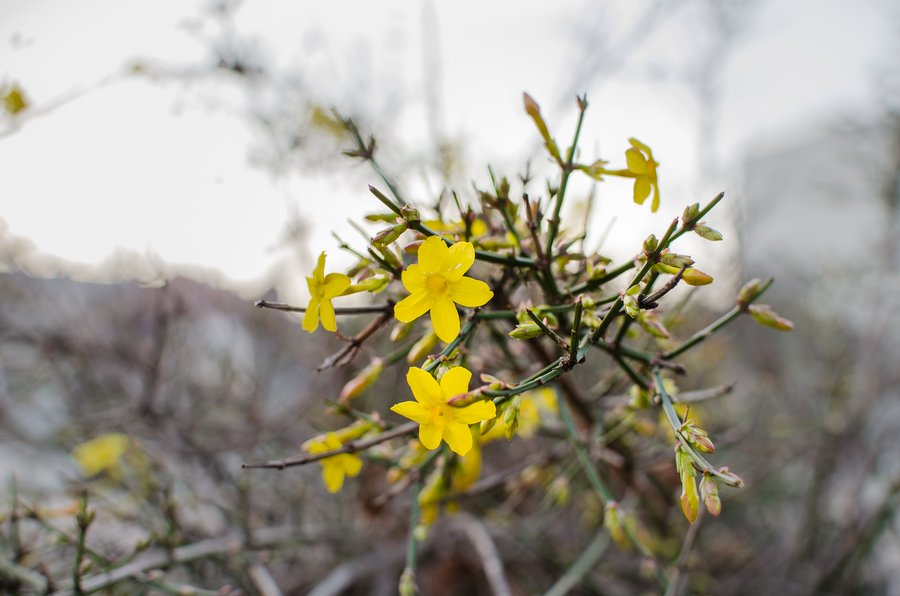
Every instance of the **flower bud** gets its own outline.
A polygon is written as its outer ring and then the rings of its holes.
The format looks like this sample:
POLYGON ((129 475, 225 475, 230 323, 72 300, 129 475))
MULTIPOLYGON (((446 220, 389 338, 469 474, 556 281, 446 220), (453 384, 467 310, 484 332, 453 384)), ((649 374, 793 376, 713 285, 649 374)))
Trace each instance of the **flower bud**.
POLYGON ((682 221, 684 225, 688 225, 692 222, 698 217, 700 209, 699 203, 694 203, 684 209, 682 216, 682 221))
POLYGON ((692 523, 696 520, 699 513, 699 498, 696 481, 693 473, 681 475, 682 487, 682 491, 680 499, 683 512, 688 521, 692 523))
POLYGON ((417 209, 409 205, 405 205, 401 207, 401 216, 405 222, 410 223, 420 221, 420 215, 417 209))
POLYGON ((521 403, 521 395, 516 395, 509 403, 504 413, 505 435, 507 440, 511 440, 515 435, 519 425, 519 418, 521 403))
POLYGON ((744 308, 754 300, 758 295, 762 286, 762 280, 755 278, 745 283, 739 292, 737 299, 737 303, 739 307, 744 308))
POLYGON ((604 512, 603 523, 613 540, 621 549, 626 550, 630 548, 631 544, 626 534, 620 510, 616 502, 609 502, 606 506, 604 512))
POLYGON ((700 270, 692 268, 687 268, 682 275, 682 279, 689 285, 694 286, 700 286, 707 285, 713 282, 713 278, 700 270))
POLYGON ((705 239, 711 241, 721 241, 723 237, 721 233, 714 229, 704 224, 700 224, 695 227, 693 231, 700 236, 705 239))
POLYGON ((399 596, 415 596, 417 591, 414 571, 408 567, 403 570, 398 586, 398 592, 399 596))
POLYGON ((536 323, 532 322, 518 324, 508 335, 514 339, 522 340, 534 338, 542 335, 543 331, 536 323))
POLYGON ((782 331, 788 331, 792 330, 794 326, 793 322, 780 316, 768 305, 758 305, 754 304, 749 306, 749 311, 754 320, 761 325, 782 331))
POLYGON ((714 516, 718 516, 721 512, 721 503, 718 486, 712 475, 708 473, 704 473, 703 477, 700 484, 700 495, 708 512, 714 516))
POLYGON ((406 338, 413 326, 413 322, 407 323, 403 323, 397 322, 394 326, 391 331, 390 336, 390 341, 395 343, 400 341, 406 338))
POLYGON ((643 254, 649 258, 657 249, 658 247, 658 240, 655 235, 651 234, 643 243, 643 254))
POLYGON ((640 310, 637 299, 635 296, 626 293, 622 296, 623 304, 625 310, 628 316, 633 319, 638 317, 640 310))
POLYGON ((389 245, 396 241, 408 228, 407 222, 403 222, 382 230, 375 235, 372 239, 373 244, 384 247, 389 245))
POLYGON ((668 248, 659 255, 659 262, 666 265, 680 269, 685 267, 689 267, 694 264, 694 260, 688 256, 670 252, 668 248))
POLYGON ((379 358, 374 358, 367 367, 366 367, 352 379, 345 384, 340 394, 339 401, 344 402, 359 395, 377 381, 383 369, 383 361, 379 358))
POLYGON ((657 320, 655 316, 648 312, 639 312, 638 314, 637 321, 641 328, 650 335, 657 338, 664 339, 670 338, 670 334, 662 323, 657 320))
POLYGON ((415 364, 425 358, 438 343, 438 338, 436 334, 432 332, 425 335, 414 344, 407 356, 407 362, 410 364, 415 364))

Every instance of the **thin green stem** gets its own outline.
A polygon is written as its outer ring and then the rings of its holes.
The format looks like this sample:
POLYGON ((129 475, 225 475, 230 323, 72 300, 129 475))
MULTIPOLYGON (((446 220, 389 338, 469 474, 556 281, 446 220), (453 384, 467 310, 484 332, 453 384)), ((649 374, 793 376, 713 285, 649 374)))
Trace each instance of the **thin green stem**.
POLYGON ((578 585, 600 559, 605 552, 609 545, 609 537, 605 532, 599 531, 596 536, 572 565, 553 585, 545 594, 545 596, 563 596, 567 594, 578 585))
POLYGON ((715 197, 704 207, 703 207, 692 220, 688 222, 684 222, 682 227, 672 238, 673 241, 688 232, 693 230, 697 223, 723 199, 725 195, 723 191, 715 197))
POLYGON ((721 471, 704 458, 682 432, 683 422, 675 410, 674 405, 664 386, 664 381, 658 368, 653 368, 653 375, 664 413, 673 431, 689 454, 694 463, 701 471, 709 473, 717 477, 730 486, 739 488, 743 486, 742 480, 737 476, 729 472, 721 471))
POLYGON ((632 260, 624 263, 616 268, 597 278, 589 280, 569 289, 569 293, 575 295, 581 294, 596 289, 632 269, 636 266, 636 260, 632 260))
MULTIPOLYGON (((545 248, 546 252, 546 259, 548 268, 554 259, 553 250, 554 244, 558 233, 560 221, 560 215, 566 192, 569 178, 573 170, 573 161, 581 131, 587 107, 587 101, 579 99, 579 115, 572 143, 568 150, 566 161, 562 168, 562 176, 559 190, 557 194, 552 218, 550 219, 549 224, 547 243, 545 248)), ((553 276, 548 276, 548 280, 553 280, 553 276)), ((555 286, 555 281, 551 281, 555 286)))
POLYGON ((449 357, 456 348, 463 343, 475 329, 479 320, 475 316, 471 316, 467 321, 459 333, 441 352, 433 361, 428 363, 422 367, 425 371, 430 373, 440 365, 444 357, 449 357))
MULTIPOLYGON (((380 313, 388 311, 393 307, 393 303, 386 303, 388 304, 354 307, 334 307, 335 314, 340 315, 367 314, 376 313, 380 313)), ((260 299, 253 304, 258 308, 264 308, 283 311, 294 312, 306 312, 307 308, 303 307, 293 306, 288 304, 271 302, 260 299)))
POLYGON ((687 350, 704 341, 720 329, 724 327, 746 312, 746 308, 755 301, 770 287, 774 280, 771 278, 765 282, 756 295, 751 298, 743 307, 739 305, 734 307, 724 315, 714 322, 705 328, 697 332, 680 345, 667 352, 662 355, 662 359, 671 359, 681 354, 687 350))

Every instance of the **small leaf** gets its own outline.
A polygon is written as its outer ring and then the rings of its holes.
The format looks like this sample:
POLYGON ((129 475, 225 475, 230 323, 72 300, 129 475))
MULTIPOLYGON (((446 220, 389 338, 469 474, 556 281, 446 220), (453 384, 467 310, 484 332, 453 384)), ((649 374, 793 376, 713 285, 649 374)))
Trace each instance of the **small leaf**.
POLYGON ((703 238, 710 241, 721 241, 723 237, 721 233, 714 229, 704 224, 700 224, 695 227, 693 231, 703 238))
POLYGON ((782 331, 791 331, 794 326, 793 322, 780 316, 768 305, 751 305, 748 310, 755 321, 761 325, 782 331))

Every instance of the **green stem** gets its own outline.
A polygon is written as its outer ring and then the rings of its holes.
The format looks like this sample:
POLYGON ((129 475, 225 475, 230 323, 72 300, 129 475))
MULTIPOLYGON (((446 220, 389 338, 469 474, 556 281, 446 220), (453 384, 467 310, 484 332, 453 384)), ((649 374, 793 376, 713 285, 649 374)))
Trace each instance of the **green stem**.
POLYGON ((663 354, 661 358, 668 359, 676 357, 694 346, 704 341, 720 329, 727 325, 746 312, 746 307, 755 301, 770 287, 774 280, 770 277, 760 289, 758 293, 742 307, 736 306, 710 325, 696 333, 680 345, 663 354))
POLYGON ((699 211, 695 218, 688 222, 684 222, 682 227, 672 238, 673 241, 694 228, 698 222, 724 198, 724 192, 721 192, 715 197, 703 208, 699 211))
MULTIPOLYGON (((560 215, 566 192, 569 178, 573 170, 573 161, 584 119, 586 111, 587 105, 586 101, 579 100, 579 106, 580 110, 572 144, 568 150, 566 161, 562 168, 562 176, 559 190, 557 194, 552 218, 549 222, 548 237, 547 243, 545 248, 546 254, 547 268, 552 262, 554 257, 553 252, 553 247, 558 233, 560 221, 560 215)), ((553 276, 548 276, 548 280, 553 280, 553 276)), ((555 288, 555 280, 552 282, 555 288)))
POLYGON ((676 436, 690 455, 694 463, 701 471, 709 473, 717 477, 730 486, 739 488, 744 486, 740 478, 733 474, 720 471, 701 455, 682 433, 683 422, 675 410, 673 402, 664 387, 664 381, 658 368, 654 368, 653 373, 656 386, 665 415, 676 436))
POLYGON ((602 276, 595 279, 589 280, 570 289, 568 293, 575 295, 591 291, 620 276, 636 266, 636 260, 631 260, 608 272, 602 276))
POLYGON ((479 319, 473 315, 467 321, 459 333, 441 352, 436 359, 422 367, 424 370, 429 373, 439 366, 443 358, 450 356, 455 349, 466 340, 476 327, 479 319))
POLYGON ((553 585, 545 594, 545 596, 564 596, 574 589, 593 568, 600 559, 609 545, 609 536, 604 532, 600 531, 572 565, 553 585))

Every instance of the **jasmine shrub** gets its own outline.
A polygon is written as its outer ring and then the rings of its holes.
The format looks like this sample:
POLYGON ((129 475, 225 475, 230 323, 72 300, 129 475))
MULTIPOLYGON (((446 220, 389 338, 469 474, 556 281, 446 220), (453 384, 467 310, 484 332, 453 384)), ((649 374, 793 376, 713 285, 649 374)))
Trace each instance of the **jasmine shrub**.
MULTIPOLYGON (((622 461, 636 448, 669 451, 668 466, 655 480, 690 524, 696 522, 703 508, 714 517, 722 511, 721 487, 742 488, 742 478, 711 458, 715 443, 681 397, 676 379, 687 372, 680 356, 746 314, 762 325, 785 331, 793 326, 768 306, 756 303, 772 282, 752 279, 741 288, 731 309, 696 333, 680 336, 666 311, 678 286, 703 286, 714 282, 688 255, 675 252, 676 242, 687 233, 717 243, 723 236, 703 220, 725 196, 689 206, 659 234, 635 240, 635 257, 619 264, 584 250, 584 234, 573 236, 560 220, 571 176, 586 176, 600 183, 610 176, 633 180, 632 201, 656 211, 660 203, 659 165, 648 144, 629 138, 622 168, 601 159, 582 161, 577 146, 589 103, 578 97, 578 120, 570 146, 562 152, 536 102, 525 93, 524 104, 558 173, 541 185, 523 175, 520 188, 491 173, 492 187, 469 196, 450 192, 444 208, 429 210, 404 198, 376 160, 374 139, 365 139, 352 120, 334 116, 354 146, 345 153, 370 163, 385 187, 370 186, 374 209, 365 219, 385 225, 363 246, 339 243, 356 258, 349 271, 328 273, 324 251, 308 281, 311 298, 305 307, 260 301, 257 306, 304 313, 302 330, 336 332, 345 345, 318 368, 359 367, 336 401, 322 404, 334 413, 334 428, 305 442, 301 453, 276 460, 244 464, 246 468, 283 468, 318 463, 327 491, 341 491, 367 466, 383 470, 389 498, 406 498, 410 510, 409 547, 399 589, 402 594, 415 593, 417 552, 432 523, 482 494, 524 484, 548 494, 557 507, 594 501, 601 513, 585 521, 594 537, 550 590, 577 584, 603 553, 607 539, 635 555, 645 581, 665 589, 673 581, 675 553, 650 522, 647 490, 624 474, 622 461), (535 457, 482 474, 486 459, 503 446, 535 457), (390 339, 368 363, 358 364, 363 346, 382 328, 391 328, 390 339), (405 378, 408 387, 385 387, 377 381, 393 368, 405 378), (346 295, 371 293, 370 306, 340 306, 346 295), (603 397, 616 391, 626 397, 612 405, 603 397), (537 451, 522 446, 530 441, 543 441, 537 451)), ((690 402, 719 397, 726 391, 699 388, 690 402)))

